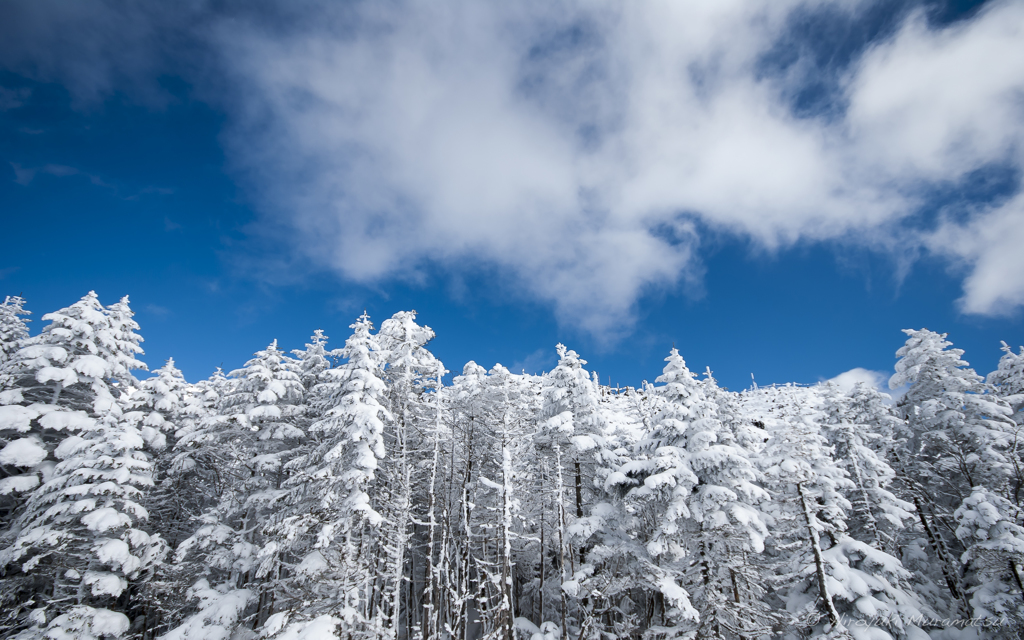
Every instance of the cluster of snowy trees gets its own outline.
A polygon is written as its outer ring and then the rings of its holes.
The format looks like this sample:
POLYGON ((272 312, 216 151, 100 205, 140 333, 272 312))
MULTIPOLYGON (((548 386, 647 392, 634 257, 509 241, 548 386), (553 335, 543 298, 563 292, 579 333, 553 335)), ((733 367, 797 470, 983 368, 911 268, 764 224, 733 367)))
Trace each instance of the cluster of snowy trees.
POLYGON ((1024 424, 1024 353, 1007 352, 986 380, 973 371, 941 333, 908 330, 891 384, 909 389, 897 402, 867 385, 846 392, 830 384, 726 390, 707 372, 697 377, 674 348, 655 384, 621 390, 600 386, 577 353, 558 345, 559 365, 540 377, 469 363, 446 386, 444 365, 426 348, 434 333, 403 311, 375 326, 363 314, 339 350, 318 329, 304 348, 287 353, 273 342, 238 369, 190 384, 170 360, 143 380, 139 329, 126 299, 104 307, 92 292, 71 306, 43 316, 39 335, 29 336, 23 299, 8 296, 0 310, 0 635, 22 639, 165 638, 169 640, 384 638, 533 640, 812 637, 909 640, 962 637, 1014 638, 1024 629, 1024 454, 1017 440, 1024 424))

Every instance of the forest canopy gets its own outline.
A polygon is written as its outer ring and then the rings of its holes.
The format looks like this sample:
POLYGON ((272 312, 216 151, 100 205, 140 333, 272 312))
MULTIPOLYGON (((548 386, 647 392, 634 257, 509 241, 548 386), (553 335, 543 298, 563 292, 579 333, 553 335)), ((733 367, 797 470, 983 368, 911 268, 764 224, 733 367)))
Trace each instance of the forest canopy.
POLYGON ((158 638, 173 640, 384 638, 536 640, 815 637, 887 640, 938 638, 1019 638, 1024 626, 1024 457, 1017 439, 1024 424, 1024 351, 1006 346, 996 371, 979 376, 943 333, 908 328, 889 386, 906 390, 896 399, 869 385, 777 385, 732 391, 719 386, 710 370, 695 374, 674 347, 654 384, 623 388, 603 387, 577 352, 557 344, 558 365, 539 376, 469 362, 446 384, 447 369, 427 348, 435 333, 406 310, 376 324, 365 314, 355 319, 339 348, 318 328, 301 349, 268 344, 236 369, 190 383, 170 360, 151 372, 143 361, 142 337, 127 298, 105 307, 92 291, 74 304, 42 316, 40 333, 30 336, 24 299, 8 296, 0 307, 0 635, 27 639, 158 638))

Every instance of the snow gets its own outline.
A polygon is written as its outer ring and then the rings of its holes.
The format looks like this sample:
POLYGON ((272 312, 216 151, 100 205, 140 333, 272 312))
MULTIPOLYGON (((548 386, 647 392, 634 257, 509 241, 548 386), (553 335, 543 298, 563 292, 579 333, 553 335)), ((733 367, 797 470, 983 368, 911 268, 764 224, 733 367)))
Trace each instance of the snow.
POLYGON ((119 568, 126 574, 130 574, 139 568, 140 560, 131 554, 129 546, 125 541, 118 539, 108 539, 99 544, 95 550, 96 556, 100 561, 108 564, 113 568, 119 568))
POLYGON ((326 559, 320 551, 315 550, 307 554, 295 569, 299 574, 314 578, 327 571, 329 567, 326 559))
POLYGON ((90 585, 92 589, 92 594, 97 596, 106 595, 117 597, 128 587, 127 581, 122 577, 116 574, 108 572, 86 571, 82 581, 87 585, 90 585))
POLYGON ((283 611, 271 615, 265 622, 261 631, 261 636, 266 637, 270 637, 280 632, 286 625, 290 615, 288 611, 283 611))
POLYGON ((676 608, 680 610, 680 615, 685 618, 695 620, 699 619, 699 614, 692 606, 689 599, 689 595, 684 588, 677 584, 672 576, 667 575, 658 580, 658 588, 668 601, 676 608))
POLYGON ((62 347, 54 345, 44 344, 37 344, 35 345, 27 345, 21 351, 20 355, 26 359, 35 359, 42 358, 49 361, 56 362, 64 362, 68 355, 66 350, 62 347))
POLYGON ((89 431, 97 429, 97 422, 83 411, 73 411, 60 410, 48 412, 39 419, 39 423, 45 428, 60 431, 64 430, 71 431, 89 431))
POLYGON ((5 430, 9 429, 21 432, 25 432, 29 431, 31 421, 37 418, 40 414, 39 410, 33 406, 27 407, 16 405, 9 405, 7 406, 0 406, 0 428, 5 430))
POLYGON ((86 525, 91 531, 103 532, 113 528, 131 525, 131 519, 127 516, 110 507, 103 507, 88 514, 82 518, 82 523, 86 525))
POLYGON ((14 492, 21 493, 31 490, 40 485, 39 476, 35 473, 21 474, 0 479, 0 495, 7 495, 14 492))
POLYGON ((127 617, 122 614, 104 609, 98 609, 93 612, 91 629, 94 634, 102 636, 119 636, 124 634, 128 630, 129 622, 127 617))
POLYGON ((884 630, 876 626, 862 626, 857 624, 847 625, 847 630, 855 640, 893 640, 892 636, 884 630))
POLYGON ((96 609, 86 606, 74 606, 68 612, 55 618, 48 627, 46 637, 52 640, 96 640, 102 637, 119 637, 126 633, 130 627, 129 619, 123 614, 105 609, 96 609))
MULTIPOLYGON (((0 405, 11 405, 23 402, 24 400, 23 395, 20 389, 12 389, 0 392, 0 405)), ((3 419, 0 417, 0 424, 3 424, 3 419)))
POLYGON ((64 460, 76 454, 80 449, 88 443, 83 437, 73 435, 64 439, 54 452, 57 458, 64 460))
POLYGON ((105 359, 95 355, 82 355, 75 359, 71 366, 76 371, 88 377, 97 378, 102 378, 106 377, 108 373, 109 365, 105 359))
POLYGON ((280 635, 276 636, 275 640, 335 640, 339 637, 338 632, 342 621, 334 616, 323 615, 305 623, 294 623, 288 626, 280 635))
POLYGON ((36 437, 30 437, 11 441, 0 451, 0 464, 24 467, 34 467, 44 460, 48 454, 41 441, 36 437))
POLYGON ((532 636, 540 633, 540 628, 528 619, 523 617, 516 617, 513 622, 515 629, 528 636, 532 636))
POLYGON ((73 369, 48 366, 40 369, 36 374, 36 380, 43 384, 50 382, 59 382, 65 387, 73 385, 78 382, 78 375, 73 369))
POLYGON ((246 607, 254 598, 254 593, 246 589, 229 590, 223 585, 213 588, 206 579, 200 579, 188 591, 188 597, 200 599, 199 611, 188 618, 179 626, 162 636, 161 640, 228 640, 238 619, 246 607))

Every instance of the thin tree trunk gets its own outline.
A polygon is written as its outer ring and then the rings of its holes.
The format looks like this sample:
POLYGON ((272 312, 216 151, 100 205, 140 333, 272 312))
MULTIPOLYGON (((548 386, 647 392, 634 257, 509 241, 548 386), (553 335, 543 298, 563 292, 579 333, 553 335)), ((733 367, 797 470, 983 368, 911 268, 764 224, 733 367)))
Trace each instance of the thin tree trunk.
POLYGON ((830 623, 834 629, 840 625, 839 616, 827 586, 827 577, 825 571, 823 559, 817 532, 813 524, 814 518, 808 498, 805 493, 802 482, 796 484, 802 505, 809 539, 813 551, 820 597, 825 608, 830 623))
POLYGON ((563 469, 561 463, 560 447, 555 443, 557 474, 557 483, 559 530, 559 537, 561 576, 560 594, 561 598, 561 640, 567 640, 568 636, 567 621, 567 601, 564 586, 567 581, 566 570, 566 556, 565 533, 566 520, 563 499, 564 486, 563 481, 563 469))

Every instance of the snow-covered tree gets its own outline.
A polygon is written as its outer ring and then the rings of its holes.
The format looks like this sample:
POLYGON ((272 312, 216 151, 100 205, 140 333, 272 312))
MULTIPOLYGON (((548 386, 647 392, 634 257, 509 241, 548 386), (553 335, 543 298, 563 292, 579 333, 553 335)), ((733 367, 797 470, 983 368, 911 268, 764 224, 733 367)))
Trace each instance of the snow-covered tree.
POLYGON ((982 380, 961 357, 964 351, 952 348, 945 335, 926 330, 908 330, 906 344, 895 354, 900 358, 889 387, 910 386, 897 408, 906 422, 907 438, 894 453, 899 480, 904 484, 912 501, 941 575, 937 579, 946 585, 954 607, 960 607, 962 614, 969 614, 970 606, 961 583, 961 568, 958 558, 963 550, 957 539, 948 533, 955 530, 953 514, 976 486, 1004 487, 1013 475, 1013 460, 1007 454, 1012 448, 1014 426, 1009 418, 1012 409, 998 396, 989 392, 982 380))
POLYGON ((1024 627, 1024 528, 1024 512, 1005 498, 982 487, 976 487, 954 514, 957 525, 956 534, 966 549, 961 559, 968 572, 966 581, 973 613, 976 618, 1012 625, 1018 628, 1024 627))
POLYGON ((286 564, 289 597, 276 603, 277 614, 288 613, 290 624, 280 626, 285 635, 296 626, 330 613, 345 622, 351 636, 360 633, 372 636, 381 631, 381 625, 374 625, 369 614, 370 587, 374 577, 370 549, 376 540, 373 530, 381 525, 382 517, 375 509, 369 493, 380 461, 385 455, 383 432, 391 417, 382 404, 385 388, 376 359, 380 351, 368 316, 363 315, 351 327, 354 331, 339 354, 348 360, 338 368, 320 370, 318 388, 325 415, 308 429, 314 441, 309 452, 289 462, 290 478, 283 484, 288 493, 277 512, 271 515, 265 530, 274 535, 286 564))
POLYGON ((143 351, 127 298, 105 310, 92 292, 74 305, 43 317, 50 322, 38 337, 26 339, 4 367, 10 373, 2 428, 23 436, 7 443, 0 455, 24 472, 5 479, 10 489, 28 492, 0 551, 0 565, 6 568, 4 596, 19 594, 24 601, 8 611, 15 615, 31 602, 37 606, 30 619, 32 627, 41 631, 44 618, 50 635, 80 628, 127 628, 131 599, 123 597, 130 583, 147 580, 162 560, 167 546, 147 525, 148 514, 142 504, 153 483, 153 463, 143 450, 145 442, 133 421, 126 419, 113 387, 139 384, 130 371, 146 367, 135 356, 143 351))
POLYGON ((931 613, 909 588, 911 575, 897 558, 849 535, 848 519, 853 507, 848 496, 857 495, 858 488, 835 457, 835 448, 828 442, 817 390, 790 386, 750 391, 769 400, 760 408, 770 436, 761 461, 773 499, 767 510, 774 521, 768 551, 776 560, 775 589, 792 618, 789 624, 812 637, 887 633, 894 638, 921 634, 916 622, 931 613))
POLYGON ((7 296, 0 306, 0 368, 17 349, 21 341, 29 336, 26 320, 19 316, 31 315, 31 312, 24 309, 25 300, 19 296, 7 296))
POLYGON ((717 404, 706 396, 707 386, 698 381, 674 347, 657 382, 665 383, 655 391, 662 397, 650 431, 638 445, 641 456, 621 469, 641 483, 626 498, 655 511, 647 549, 654 558, 664 558, 678 567, 661 582, 662 593, 669 598, 677 593, 673 587, 690 596, 685 602, 679 595, 678 626, 694 629, 700 638, 763 631, 765 607, 757 600, 739 594, 754 577, 749 574, 747 556, 762 552, 767 531, 757 505, 769 497, 757 484, 758 472, 718 418, 717 404))
MULTIPOLYGON (((305 349, 296 349, 291 352, 298 359, 300 379, 307 395, 311 393, 320 381, 320 377, 323 372, 330 368, 331 364, 328 356, 341 356, 340 352, 328 352, 326 348, 328 338, 322 329, 317 329, 311 337, 310 342, 305 345, 305 349)), ((312 405, 318 402, 309 398, 307 404, 312 405)))
POLYGON ((205 512, 194 534, 180 544, 177 551, 178 561, 188 559, 197 565, 196 573, 214 581, 215 588, 232 595, 235 589, 247 586, 257 593, 256 611, 252 615, 257 628, 269 618, 278 595, 283 558, 277 533, 270 528, 270 514, 275 513, 288 493, 284 485, 290 474, 289 461, 302 454, 307 443, 305 432, 297 425, 304 413, 303 394, 297 363, 282 352, 275 341, 259 352, 240 369, 230 372, 237 382, 221 402, 220 415, 211 418, 198 430, 178 440, 185 454, 194 461, 192 448, 218 447, 223 466, 220 473, 232 476, 224 484, 218 503, 205 512))
POLYGON ((378 493, 385 524, 383 532, 387 554, 384 591, 387 597, 380 610, 387 613, 387 637, 397 637, 401 630, 415 627, 423 610, 415 594, 405 593, 406 574, 415 575, 415 556, 410 553, 412 545, 423 544, 422 538, 416 538, 413 519, 421 519, 423 515, 417 507, 429 502, 416 494, 416 489, 424 487, 419 481, 419 473, 425 469, 419 464, 433 447, 422 438, 430 429, 435 413, 429 401, 429 389, 438 393, 436 374, 440 363, 425 346, 435 335, 431 328, 416 324, 416 312, 398 312, 382 323, 377 337, 381 350, 380 362, 387 387, 385 406, 393 418, 384 434, 387 463, 381 466, 378 493))
POLYGON ((855 538, 889 553, 896 551, 896 533, 914 518, 914 506, 896 496, 889 488, 896 475, 884 456, 895 446, 890 427, 892 418, 880 392, 860 382, 848 395, 832 383, 818 387, 824 402, 824 430, 830 443, 835 447, 834 457, 855 486, 848 494, 852 505, 848 519, 849 533, 855 538))
POLYGON ((1011 418, 1014 423, 1006 455, 1009 459, 1012 470, 1006 495, 1019 507, 1024 506, 1024 347, 1020 348, 1018 353, 1014 353, 1005 342, 1001 344, 1004 354, 1000 359, 997 369, 987 375, 987 381, 993 388, 995 394, 1008 404, 1012 412, 1011 418))

